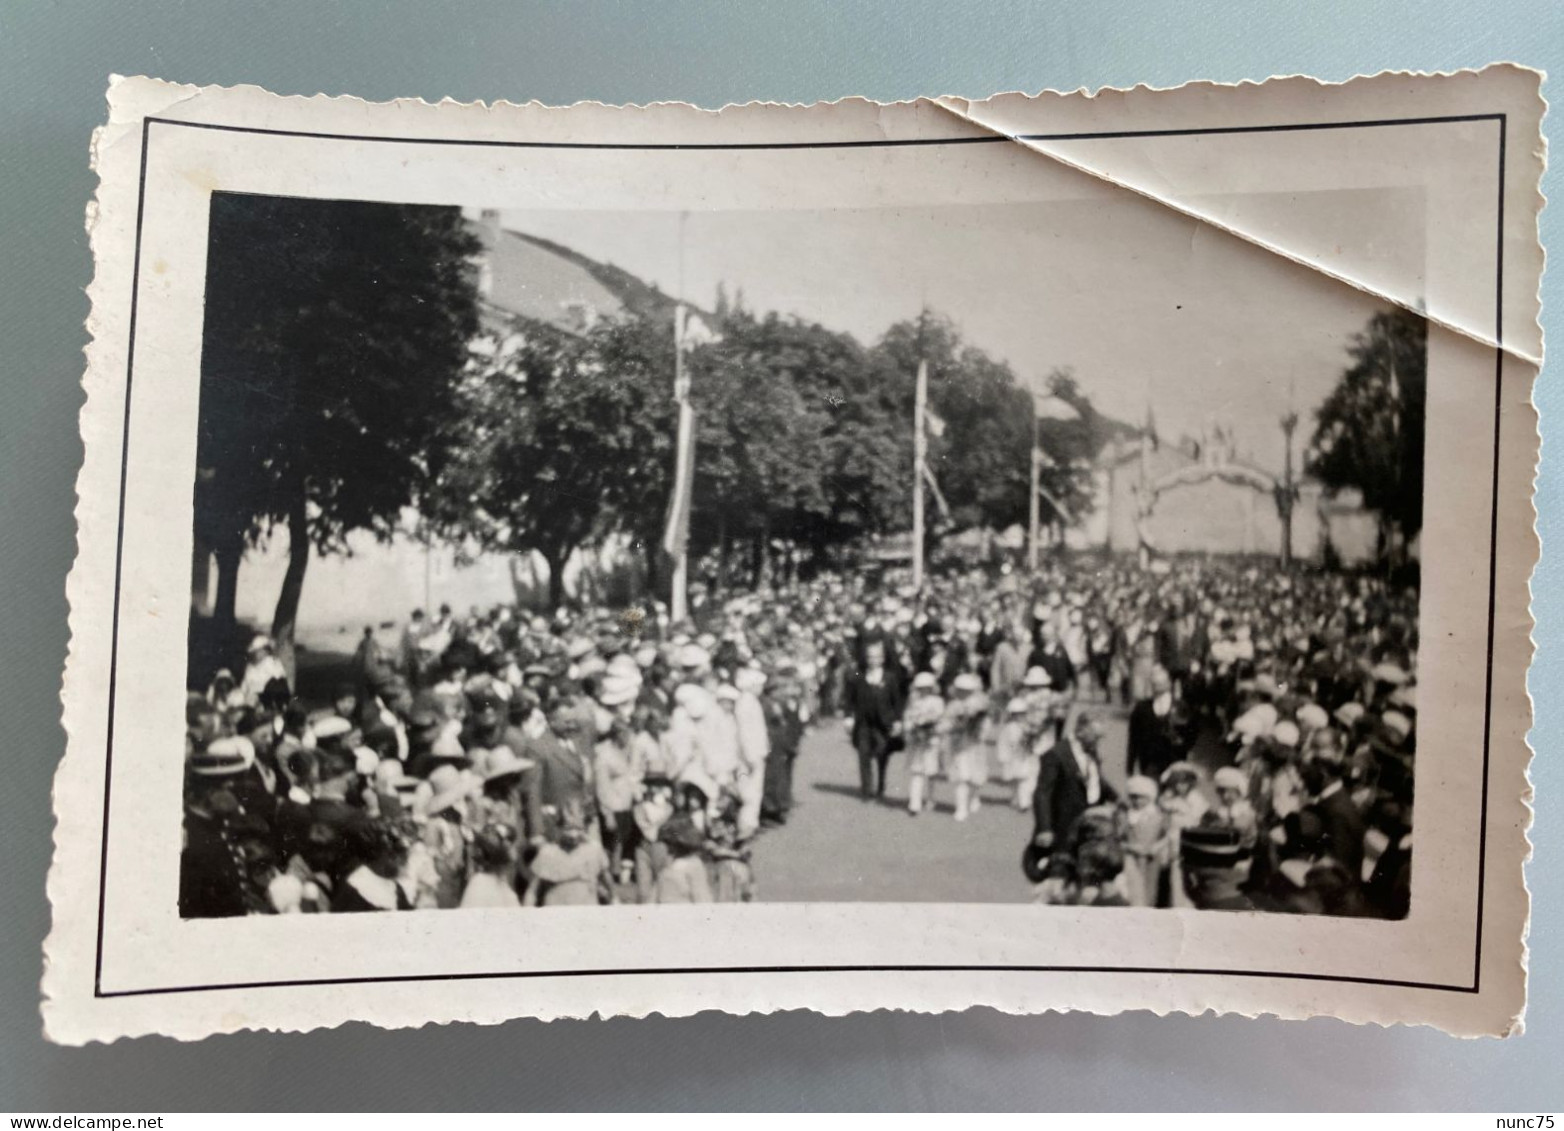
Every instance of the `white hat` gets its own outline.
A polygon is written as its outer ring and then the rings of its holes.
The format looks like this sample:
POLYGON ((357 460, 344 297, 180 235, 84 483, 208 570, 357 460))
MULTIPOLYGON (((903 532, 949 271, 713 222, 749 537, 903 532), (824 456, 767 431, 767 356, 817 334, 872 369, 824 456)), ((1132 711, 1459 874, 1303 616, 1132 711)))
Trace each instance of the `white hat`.
POLYGON ((598 697, 600 703, 607 707, 619 706, 636 700, 640 687, 640 680, 612 674, 604 679, 600 687, 598 697))
POLYGON ((336 715, 329 715, 310 723, 310 732, 317 741, 339 738, 347 734, 353 729, 352 725, 348 720, 336 715))
POLYGON ((706 690, 698 685, 686 683, 678 686, 674 693, 675 702, 693 719, 698 720, 709 713, 714 704, 712 697, 706 690))
POLYGON ((1247 781, 1242 771, 1232 766, 1223 766, 1215 771, 1213 775, 1213 784, 1215 788, 1230 788, 1242 791, 1247 787, 1247 781))
POLYGON ((1324 708, 1314 703, 1306 703, 1296 711, 1296 718, 1300 727, 1306 727, 1312 730, 1317 730, 1329 725, 1329 716, 1324 708))
POLYGON ((1385 662, 1375 665, 1371 670, 1370 675, 1377 681, 1399 686, 1408 682, 1410 677, 1406 671, 1394 663, 1385 662))
POLYGON ((485 782, 509 775, 521 773, 536 765, 535 760, 519 757, 508 745, 499 745, 489 750, 478 762, 477 770, 485 782))
POLYGON ((428 814, 435 815, 455 805, 482 789, 483 779, 474 773, 444 764, 430 773, 428 781, 432 794, 427 809, 428 814))
POLYGON ((367 777, 375 774, 381 760, 379 756, 372 749, 361 747, 353 751, 355 759, 355 769, 358 774, 367 777))
POLYGON ((1298 746, 1301 735, 1298 727, 1293 721, 1283 720, 1276 723, 1272 730, 1271 735, 1272 740, 1280 746, 1294 748, 1298 746))
POLYGON ((1024 697, 1018 696, 1009 700, 1006 706, 1007 713, 1012 714, 1024 714, 1028 712, 1030 708, 1030 703, 1028 699, 1024 697))
POLYGON ((958 691, 966 693, 980 692, 984 689, 981 679, 974 673, 964 672, 957 675, 953 683, 953 688, 958 691))
POLYGON ((757 695, 762 691, 767 681, 766 673, 757 668, 751 667, 744 667, 734 673, 733 681, 735 686, 742 692, 757 695))
POLYGON ((1348 702, 1337 707, 1333 714, 1334 719, 1349 730, 1355 726, 1365 713, 1365 708, 1357 702, 1348 702))
POLYGON ((630 653, 618 653, 608 661, 606 670, 609 675, 634 680, 637 684, 642 681, 641 666, 630 653))
POLYGON ((690 643, 682 647, 678 653, 678 663, 680 667, 688 669, 698 669, 710 666, 711 658, 710 652, 704 647, 697 643, 690 643))
POLYGON ((912 688, 920 690, 932 690, 938 688, 938 682, 933 673, 926 671, 921 671, 915 675, 912 684, 912 688))
POLYGON ((1277 712, 1275 707, 1268 703, 1260 703, 1250 708, 1238 717, 1232 725, 1232 732, 1244 740, 1249 741, 1269 733, 1277 721, 1277 712))
POLYGON ((1405 739, 1412 731, 1412 721, 1402 712, 1392 710, 1384 713, 1381 718, 1381 722, 1385 729, 1390 731, 1400 739, 1405 739))
POLYGON ((1023 686, 1031 688, 1052 688, 1052 681, 1045 669, 1040 666, 1032 666, 1026 673, 1022 682, 1023 686))
POLYGON ((716 698, 720 701, 737 702, 741 696, 739 690, 731 684, 723 684, 716 690, 716 698))
POLYGON ((1408 683, 1397 688, 1388 698, 1388 704, 1402 710, 1415 711, 1417 706, 1415 683, 1408 683))
POLYGON ((1143 775, 1133 775, 1126 781, 1125 792, 1128 797, 1142 796, 1154 799, 1158 796, 1159 790, 1158 783, 1150 777, 1143 775))
POLYGON ((249 769, 255 762, 255 750, 250 740, 242 736, 228 736, 215 739, 203 749, 193 752, 187 762, 187 767, 191 773, 201 776, 227 776, 241 773, 249 769))

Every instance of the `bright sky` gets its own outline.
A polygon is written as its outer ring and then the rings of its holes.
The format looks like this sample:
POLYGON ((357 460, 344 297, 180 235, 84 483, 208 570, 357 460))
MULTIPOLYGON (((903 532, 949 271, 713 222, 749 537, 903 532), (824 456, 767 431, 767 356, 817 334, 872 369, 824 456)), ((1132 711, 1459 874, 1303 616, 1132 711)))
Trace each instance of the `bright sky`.
MULTIPOLYGON (((953 319, 966 340, 1011 365, 1021 380, 1040 383, 1054 367, 1070 367, 1099 409, 1126 421, 1141 421, 1149 399, 1164 438, 1199 433, 1212 419, 1234 426, 1239 450, 1275 471, 1281 467, 1282 441, 1277 421, 1292 399, 1302 417, 1299 444, 1312 432, 1311 416, 1344 369, 1346 344, 1379 307, 1350 288, 1155 205, 1127 199, 847 210, 690 213, 683 225, 682 286, 679 215, 665 212, 506 211, 501 217, 507 228, 549 238, 709 307, 719 282, 742 290, 750 309, 798 315, 873 342, 895 321, 916 317, 923 303, 953 319)), ((1392 191, 1348 190, 1271 197, 1259 203, 1371 253, 1403 277, 1421 275, 1422 213, 1418 198, 1392 191)))

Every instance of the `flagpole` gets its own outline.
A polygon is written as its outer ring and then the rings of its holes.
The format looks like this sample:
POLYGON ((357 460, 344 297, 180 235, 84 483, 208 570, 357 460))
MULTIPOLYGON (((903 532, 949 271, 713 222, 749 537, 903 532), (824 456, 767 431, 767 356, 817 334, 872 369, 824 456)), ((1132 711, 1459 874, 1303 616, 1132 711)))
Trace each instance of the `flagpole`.
MULTIPOLYGON (((693 421, 693 413, 689 402, 682 335, 684 308, 681 302, 676 308, 674 321, 675 349, 675 388, 678 407, 676 449, 678 462, 686 460, 693 421)), ((670 601, 670 617, 674 624, 686 619, 688 612, 688 545, 686 536, 680 539, 674 549, 670 601)), ((675 492, 682 491, 685 477, 679 475, 676 467, 675 492)), ((684 467, 685 476, 693 475, 693 467, 684 467)), ((683 500, 676 500, 674 506, 684 506, 683 500)))
POLYGON ((924 485, 927 451, 926 421, 927 383, 927 364, 925 359, 920 359, 916 379, 915 404, 915 454, 913 508, 912 555, 913 586, 920 594, 923 586, 924 562, 924 536, 925 518, 924 485))
POLYGON ((676 468, 673 507, 679 509, 679 516, 672 525, 674 542, 668 548, 672 551, 673 565, 670 594, 670 616, 673 624, 686 619, 688 612, 688 509, 692 505, 693 453, 689 448, 692 438, 693 420, 684 355, 686 309, 684 304, 685 290, 685 231, 688 213, 681 210, 678 218, 677 239, 677 300, 674 313, 675 393, 677 407, 676 468))
POLYGON ((1029 572, 1036 573, 1039 563, 1040 512, 1041 464, 1040 434, 1035 391, 1032 400, 1032 437, 1030 457, 1029 492, 1028 560, 1029 572))

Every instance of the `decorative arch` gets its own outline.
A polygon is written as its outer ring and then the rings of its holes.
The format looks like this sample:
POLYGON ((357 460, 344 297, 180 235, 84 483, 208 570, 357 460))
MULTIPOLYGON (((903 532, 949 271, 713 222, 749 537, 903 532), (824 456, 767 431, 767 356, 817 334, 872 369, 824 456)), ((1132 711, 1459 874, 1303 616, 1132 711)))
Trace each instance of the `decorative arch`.
POLYGON ((1258 470, 1225 462, 1221 463, 1198 463, 1172 471, 1145 485, 1137 485, 1133 488, 1137 497, 1135 526, 1142 556, 1161 553, 1148 528, 1148 522, 1155 511, 1157 502, 1164 493, 1177 487, 1192 486, 1214 479, 1248 488, 1277 500, 1286 489, 1278 479, 1258 470))

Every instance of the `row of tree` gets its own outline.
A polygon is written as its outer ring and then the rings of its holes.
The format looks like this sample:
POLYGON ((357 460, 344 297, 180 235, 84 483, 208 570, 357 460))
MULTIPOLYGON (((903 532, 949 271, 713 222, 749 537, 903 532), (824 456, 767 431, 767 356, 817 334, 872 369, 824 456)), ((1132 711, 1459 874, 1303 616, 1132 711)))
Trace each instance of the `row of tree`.
MULTIPOLYGON (((415 507, 426 532, 485 552, 538 553, 547 561, 554 602, 571 551, 615 539, 640 549, 652 584, 662 587, 661 534, 672 484, 675 424, 672 304, 657 305, 575 332, 482 309, 473 262, 481 247, 455 208, 215 194, 211 209, 195 509, 197 544, 213 553, 218 575, 215 623, 232 625, 238 568, 244 554, 280 527, 288 531, 290 559, 271 629, 287 650, 311 551, 341 553, 354 530, 390 539, 415 507)), ((760 571, 779 546, 796 562, 835 562, 873 537, 909 528, 915 372, 928 361, 930 405, 944 424, 929 453, 953 529, 1025 523, 1033 426, 1032 398, 1008 367, 962 340, 957 327, 930 311, 899 322, 872 345, 796 318, 754 313, 724 299, 710 317, 717 338, 687 355, 698 423, 691 553, 715 556, 721 570, 760 571)), ((1377 317, 1353 351, 1353 364, 1322 411, 1308 466, 1331 487, 1357 486, 1410 537, 1420 523, 1423 371, 1421 318, 1397 314, 1377 317)), ((1087 464, 1116 431, 1131 431, 1097 413, 1067 370, 1050 375, 1047 390, 1074 406, 1079 419, 1039 421, 1047 463, 1045 518, 1069 522, 1090 508, 1087 464)))
MULTIPOLYGON (((811 564, 834 561, 876 535, 905 531, 910 523, 914 379, 920 357, 929 363, 931 405, 945 426, 931 441, 931 461, 950 511, 947 529, 980 525, 1001 528, 1026 520, 1033 402, 1009 369, 963 341, 950 321, 929 313, 895 325, 872 347, 810 322, 731 307, 713 317, 717 339, 687 357, 698 427, 690 553, 715 558, 719 578, 741 573, 753 581, 778 552, 811 564)), ((538 552, 548 564, 554 600, 570 552, 620 535, 644 553, 646 574, 660 587, 662 526, 672 485, 676 408, 673 395, 674 343, 670 320, 642 315, 606 320, 579 335, 531 321, 491 335, 481 358, 460 380, 439 466, 422 497, 423 511, 441 535, 493 552, 538 552)), ((1078 407, 1079 421, 1047 421, 1057 457, 1089 454, 1110 424, 1094 411, 1067 374, 1058 374, 1053 387, 1078 407)), ((1058 457, 1046 473, 1049 492, 1067 506, 1089 506, 1084 460, 1058 457)))

